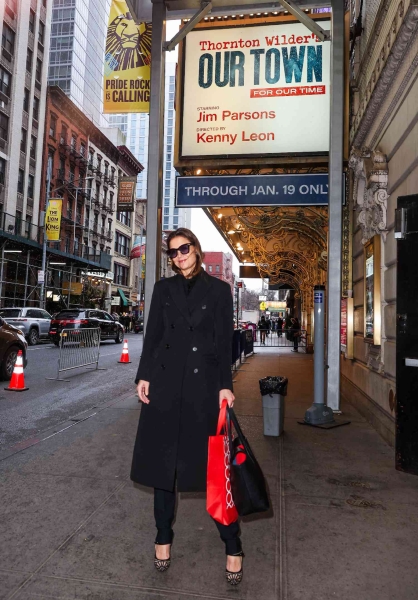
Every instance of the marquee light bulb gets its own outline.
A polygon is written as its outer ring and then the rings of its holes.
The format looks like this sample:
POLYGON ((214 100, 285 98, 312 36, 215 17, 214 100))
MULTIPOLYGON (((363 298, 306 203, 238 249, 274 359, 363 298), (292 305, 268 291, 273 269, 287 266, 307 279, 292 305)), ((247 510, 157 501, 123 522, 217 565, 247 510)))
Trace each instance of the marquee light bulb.
POLYGON ((221 219, 223 215, 221 214, 223 213, 219 213, 218 216, 219 219, 221 219))

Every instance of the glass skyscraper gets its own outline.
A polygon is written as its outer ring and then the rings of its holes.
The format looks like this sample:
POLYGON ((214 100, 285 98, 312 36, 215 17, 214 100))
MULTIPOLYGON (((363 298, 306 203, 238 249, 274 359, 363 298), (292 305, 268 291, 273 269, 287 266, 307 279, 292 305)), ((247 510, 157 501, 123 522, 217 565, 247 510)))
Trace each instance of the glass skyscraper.
POLYGON ((59 86, 96 126, 104 126, 108 125, 107 117, 102 115, 103 105, 103 79, 104 61, 107 26, 111 0, 53 0, 48 84, 59 86))

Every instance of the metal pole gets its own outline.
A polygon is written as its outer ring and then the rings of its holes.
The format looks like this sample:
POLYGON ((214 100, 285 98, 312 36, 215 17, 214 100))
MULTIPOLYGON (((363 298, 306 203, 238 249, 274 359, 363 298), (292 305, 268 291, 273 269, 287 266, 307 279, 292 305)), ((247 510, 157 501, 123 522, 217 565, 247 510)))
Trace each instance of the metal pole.
POLYGON ((154 284, 160 277, 161 245, 162 234, 160 217, 161 213, 162 180, 163 174, 163 133, 164 125, 165 53, 163 49, 166 31, 166 8, 163 0, 154 0, 152 7, 151 87, 150 102, 149 130, 148 179, 147 220, 146 276, 145 281, 145 299, 144 332, 146 326, 154 284))
POLYGON ((2 306, 2 294, 3 282, 4 270, 5 258, 4 253, 5 255, 5 249, 7 242, 4 242, 2 246, 1 252, 2 252, 1 256, 0 277, 0 306, 2 306))
POLYGON ((79 187, 76 188, 75 203, 73 219, 74 217, 73 237, 73 253, 75 256, 75 250, 76 230, 76 225, 77 209, 78 195, 79 187))
POLYGON ((40 296, 40 307, 45 309, 45 278, 47 246, 46 231, 45 226, 46 210, 47 210, 50 193, 51 180, 52 162, 52 158, 50 155, 48 158, 47 175, 47 180, 45 200, 44 216, 43 229, 43 242, 42 265, 42 269, 44 276, 44 282, 41 283, 40 296))
POLYGON ((329 175, 329 228, 327 285, 328 289, 327 334, 327 359, 328 363, 327 392, 327 406, 338 412, 340 408, 340 334, 342 279, 342 221, 343 199, 343 145, 344 123, 344 3, 339 0, 332 0, 332 32, 331 55, 331 97, 330 120, 329 175))
POLYGON ((24 298, 24 306, 26 306, 27 293, 28 281, 29 270, 30 258, 31 253, 29 249, 27 253, 26 270, 25 279, 24 298))
POLYGON ((71 262, 70 271, 70 276, 68 292, 67 304, 67 308, 69 308, 70 302, 71 289, 72 281, 72 277, 73 265, 71 262))
POLYGON ((325 299, 325 286, 317 284, 314 288, 314 317, 315 321, 314 344, 314 404, 305 412, 305 423, 312 425, 316 425, 330 423, 334 422, 333 410, 325 405, 324 387, 325 371, 325 299))

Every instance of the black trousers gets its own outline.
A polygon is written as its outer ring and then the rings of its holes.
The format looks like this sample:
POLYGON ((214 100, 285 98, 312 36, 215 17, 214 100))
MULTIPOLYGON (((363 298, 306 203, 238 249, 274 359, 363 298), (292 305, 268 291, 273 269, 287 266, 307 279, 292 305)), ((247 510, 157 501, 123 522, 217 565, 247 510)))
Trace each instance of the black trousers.
MULTIPOLYGON (((172 524, 174 519, 176 499, 176 492, 158 489, 154 489, 154 514, 156 523, 157 531, 155 543, 163 545, 172 543, 174 533, 172 528, 172 524)), ((235 555, 242 551, 241 541, 239 535, 239 525, 237 521, 227 526, 221 524, 214 520, 220 534, 221 539, 225 544, 226 555, 235 555)))

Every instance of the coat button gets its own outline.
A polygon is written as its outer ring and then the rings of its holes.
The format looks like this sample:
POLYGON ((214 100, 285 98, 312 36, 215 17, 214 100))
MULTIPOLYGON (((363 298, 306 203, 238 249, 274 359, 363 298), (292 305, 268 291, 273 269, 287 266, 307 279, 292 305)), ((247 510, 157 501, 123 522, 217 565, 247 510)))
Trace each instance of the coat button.
POLYGON ((164 369, 166 368, 164 364, 162 364, 161 367, 161 369, 165 370, 164 369))
POLYGON ((198 369, 194 369, 194 372, 195 374, 198 373, 198 369))
POLYGON ((203 305, 202 308, 204 311, 206 309, 206 305, 203 305))
POLYGON ((171 328, 174 329, 175 327, 175 325, 173 324, 171 324, 171 328))
POLYGON ((194 330, 192 326, 190 326, 189 329, 191 331, 193 331, 194 330))
POLYGON ((197 347, 193 347, 193 351, 196 352, 197 351, 197 347))
POLYGON ((166 349, 170 349, 170 345, 168 344, 166 344, 166 349))

